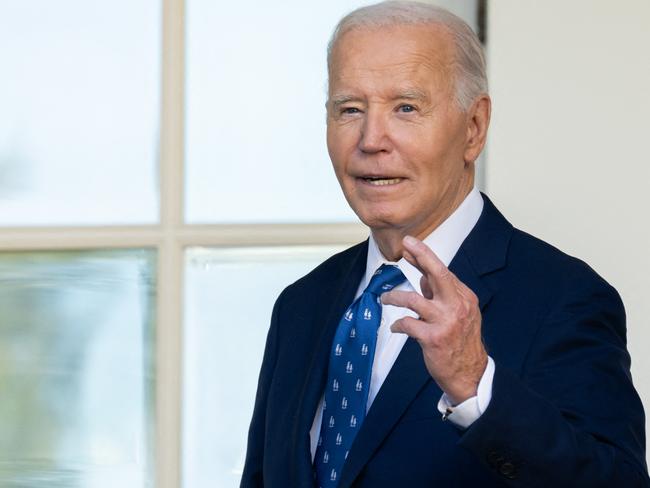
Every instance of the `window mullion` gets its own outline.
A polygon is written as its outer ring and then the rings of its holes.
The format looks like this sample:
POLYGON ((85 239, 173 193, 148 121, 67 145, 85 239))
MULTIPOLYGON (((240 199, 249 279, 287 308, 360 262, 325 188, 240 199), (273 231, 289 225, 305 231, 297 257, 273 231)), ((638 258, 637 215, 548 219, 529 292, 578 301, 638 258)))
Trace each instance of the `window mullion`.
POLYGON ((160 152, 160 224, 164 235, 159 248, 158 260, 156 348, 157 352, 156 411, 156 488, 181 488, 181 390, 183 291, 183 249, 176 236, 177 230, 181 227, 183 218, 183 184, 184 70, 184 0, 163 0, 163 47, 160 152))

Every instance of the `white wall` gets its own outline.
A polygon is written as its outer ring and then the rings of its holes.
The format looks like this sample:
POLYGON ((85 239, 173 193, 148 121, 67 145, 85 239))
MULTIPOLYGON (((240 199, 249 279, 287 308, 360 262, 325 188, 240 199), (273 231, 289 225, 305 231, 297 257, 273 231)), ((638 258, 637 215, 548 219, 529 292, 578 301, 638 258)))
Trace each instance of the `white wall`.
POLYGON ((514 224, 585 260, 620 291, 626 306, 628 317, 628 343, 633 362, 633 377, 649 414, 650 408, 650 218, 650 143, 650 2, 646 0, 622 0, 615 2, 603 0, 496 0, 488 2, 488 51, 491 88, 494 106, 491 134, 487 151, 487 192, 514 224))

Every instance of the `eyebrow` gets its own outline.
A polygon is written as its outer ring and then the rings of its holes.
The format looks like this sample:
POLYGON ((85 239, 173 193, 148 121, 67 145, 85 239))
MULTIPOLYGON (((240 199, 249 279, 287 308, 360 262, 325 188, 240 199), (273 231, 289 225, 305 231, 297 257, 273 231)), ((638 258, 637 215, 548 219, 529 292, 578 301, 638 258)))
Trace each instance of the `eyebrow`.
POLYGON ((357 102, 361 101, 361 98, 353 96, 349 96, 343 95, 341 96, 336 96, 332 98, 328 101, 333 107, 333 108, 337 108, 341 105, 351 102, 355 101, 357 102))
POLYGON ((424 100, 428 98, 426 94, 422 91, 417 89, 408 89, 397 93, 398 94, 392 99, 395 100, 405 99, 410 100, 424 100))

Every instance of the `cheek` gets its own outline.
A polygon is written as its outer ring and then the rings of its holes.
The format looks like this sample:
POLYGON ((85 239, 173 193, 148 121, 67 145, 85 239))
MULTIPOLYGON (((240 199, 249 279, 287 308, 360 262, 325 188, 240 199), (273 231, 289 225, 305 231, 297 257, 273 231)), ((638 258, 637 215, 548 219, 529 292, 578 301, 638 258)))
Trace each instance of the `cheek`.
POLYGON ((330 158, 335 175, 339 183, 339 185, 345 189, 346 184, 345 179, 345 165, 344 161, 337 153, 330 149, 329 152, 330 158))
POLYGON ((326 137, 326 142, 329 155, 332 162, 336 168, 339 159, 340 147, 340 139, 337 134, 337 131, 328 124, 327 128, 326 137))
POLYGON ((328 126, 327 133, 327 144, 328 152, 336 174, 339 179, 343 176, 351 158, 356 150, 356 146, 354 142, 354 137, 350 130, 346 130, 335 126, 334 127, 328 126))
POLYGON ((464 162, 462 148, 453 140, 443 138, 434 136, 420 140, 420 144, 416 146, 417 150, 413 155, 413 160, 417 161, 417 170, 421 178, 426 181, 426 185, 435 188, 444 185, 458 173, 462 172, 464 167, 464 162))

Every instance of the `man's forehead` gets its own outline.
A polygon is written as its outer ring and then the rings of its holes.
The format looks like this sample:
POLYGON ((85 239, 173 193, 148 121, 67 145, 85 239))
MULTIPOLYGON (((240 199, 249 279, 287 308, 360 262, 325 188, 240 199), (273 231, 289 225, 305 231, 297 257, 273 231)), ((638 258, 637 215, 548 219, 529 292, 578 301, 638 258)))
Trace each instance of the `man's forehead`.
POLYGON ((329 72, 330 84, 334 82, 344 82, 346 78, 384 79, 386 76, 410 78, 422 74, 446 77, 451 74, 450 68, 454 61, 453 48, 447 31, 435 25, 419 25, 392 26, 385 28, 357 28, 344 33, 334 47, 330 61, 329 72))
MULTIPOLYGON (((356 57, 365 58, 379 56, 386 54, 408 56, 410 55, 427 59, 432 63, 446 62, 453 57, 454 48, 450 32, 446 27, 438 24, 400 24, 380 27, 355 27, 340 35, 332 51, 332 61, 341 63, 342 58, 355 60, 356 57)), ((392 57, 395 62, 401 62, 399 58, 392 57)))
POLYGON ((360 62, 358 66, 353 60, 331 66, 329 82, 329 97, 331 101, 355 98, 362 99, 369 94, 388 100, 403 99, 422 100, 431 98, 433 91, 447 91, 453 82, 453 69, 449 63, 435 62, 428 58, 422 58, 409 56, 399 63, 389 58, 385 63, 381 62, 371 66, 366 62, 360 62))

